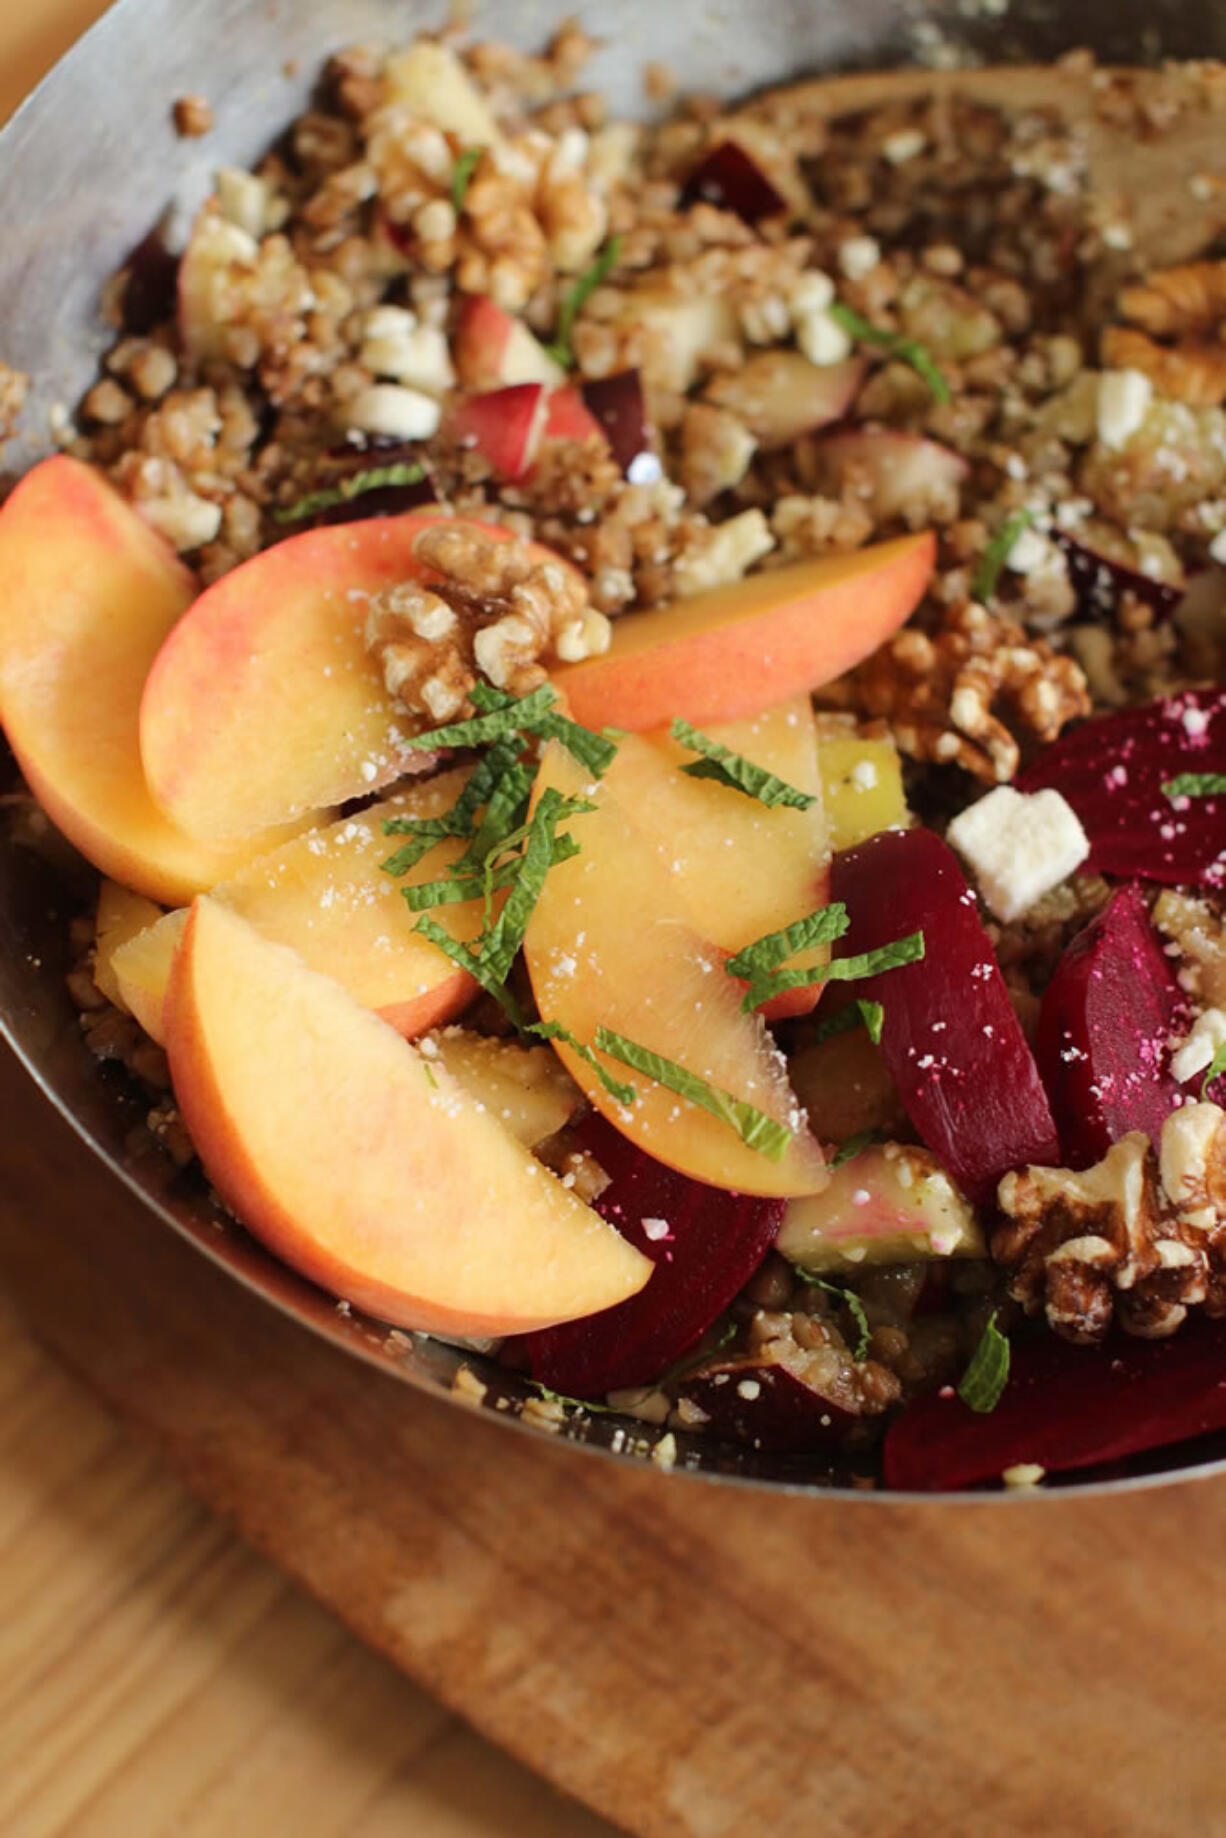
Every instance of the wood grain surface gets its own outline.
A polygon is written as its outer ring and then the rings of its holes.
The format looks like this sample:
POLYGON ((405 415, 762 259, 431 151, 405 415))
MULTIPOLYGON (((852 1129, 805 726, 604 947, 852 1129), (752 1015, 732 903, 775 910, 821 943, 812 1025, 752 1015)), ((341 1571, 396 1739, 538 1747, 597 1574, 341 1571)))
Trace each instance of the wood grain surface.
MULTIPOLYGON (((90 1157, 10 1066, 0 1082, 0 1280, 48 1345, 151 1442, 192 1487, 364 1638, 499 1743, 642 1838, 888 1838, 975 1832, 998 1838, 1213 1838, 1226 1832, 1226 1594, 1219 1585, 1226 1483, 1090 1501, 906 1507, 780 1498, 606 1463, 425 1398, 331 1350, 242 1291, 100 1177, 90 1157)), ((183 1587, 211 1628, 240 1630, 275 1586, 265 1572, 207 1584, 183 1558, 183 1587)), ((314 1683, 320 1717, 356 1714, 348 1691, 322 1675, 314 1683)), ((176 1660, 188 1673, 210 1641, 200 1632, 176 1660)), ((37 1567, 23 1584, 30 1616, 41 1612, 37 1567)), ((68 1456, 43 1446, 38 1459, 72 1476, 68 1456)), ((176 1618, 156 1636, 177 1648, 176 1618)), ((319 1628, 295 1637, 327 1648, 319 1628)), ((17 1747, 33 1768, 34 1736, 17 1747)))

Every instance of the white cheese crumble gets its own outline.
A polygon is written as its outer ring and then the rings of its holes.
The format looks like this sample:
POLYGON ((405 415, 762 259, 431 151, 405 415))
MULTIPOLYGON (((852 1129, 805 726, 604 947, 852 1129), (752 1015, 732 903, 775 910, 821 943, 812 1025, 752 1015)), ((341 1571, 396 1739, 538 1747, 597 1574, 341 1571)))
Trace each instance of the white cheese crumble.
POLYGON ((1216 534, 1209 545, 1209 554, 1212 560, 1221 564, 1226 564, 1226 528, 1216 534))
POLYGON ((669 1231, 668 1222, 661 1217, 644 1217, 641 1221, 643 1231, 648 1240, 654 1242, 659 1242, 667 1238, 669 1231))
POLYGON ((839 246, 838 258, 841 271, 846 278, 853 281, 862 279, 880 263, 881 248, 875 238, 865 235, 847 237, 839 246))
POLYGON ((998 919, 1007 922, 1019 917, 1076 869, 1089 853, 1089 841, 1075 813, 1060 793, 1051 789, 1024 795, 1010 786, 999 786, 961 813, 948 828, 948 840, 972 869, 986 904, 998 919))
POLYGON ((908 162, 922 152, 927 143, 925 134, 917 129, 904 129, 887 136, 882 145, 882 153, 891 164, 900 165, 908 162))
POLYGON ((1199 1015, 1187 1035, 1175 1045, 1171 1061, 1171 1071, 1178 1082, 1185 1083, 1210 1066, 1219 1051, 1226 1043, 1226 1012, 1218 1007, 1211 1007, 1199 1015))
POLYGON ((1119 449, 1141 428, 1153 399, 1153 384, 1145 374, 1134 369, 1104 371, 1099 378, 1097 408, 1097 430, 1100 441, 1107 447, 1119 449))

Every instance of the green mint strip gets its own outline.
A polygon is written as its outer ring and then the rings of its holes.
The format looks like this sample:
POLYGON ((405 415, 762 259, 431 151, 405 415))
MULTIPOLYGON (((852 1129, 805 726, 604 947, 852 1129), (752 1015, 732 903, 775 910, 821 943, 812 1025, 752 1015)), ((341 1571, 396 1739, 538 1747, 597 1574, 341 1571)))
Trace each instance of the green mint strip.
POLYGON ((884 1006, 878 1002, 862 999, 857 999, 819 1024, 814 1035, 814 1044, 820 1044, 830 1039, 864 1026, 873 1045, 880 1044, 884 1019, 884 1006))
POLYGON ((502 705, 490 712, 470 719, 446 725, 407 739, 402 743, 411 748, 432 749, 439 747, 475 747, 504 739, 513 734, 532 730, 532 723, 546 715, 556 698, 551 686, 544 684, 522 699, 502 705))
MULTIPOLYGON (((601 777, 615 758, 617 747, 608 736, 584 727, 555 710, 556 696, 550 688, 548 707, 543 715, 533 712, 523 724, 524 730, 544 739, 555 738, 596 777, 601 777)), ((479 682, 470 694, 474 704, 485 713, 522 709, 527 698, 518 703, 506 693, 479 682)))
POLYGON ((479 986, 495 999, 518 1029, 524 1030, 526 1023, 522 1010, 509 990, 505 988, 502 981, 490 975, 487 967, 473 951, 454 937, 435 920, 426 915, 418 919, 415 930, 439 949, 477 982, 479 986))
POLYGON ((793 1137, 793 1131, 767 1116, 751 1104, 715 1087, 683 1066, 600 1025, 595 1036, 595 1047, 700 1107, 732 1127, 747 1146, 775 1162, 781 1159, 793 1137))
POLYGON ((569 1410, 590 1414, 602 1414, 615 1415, 619 1414, 611 1406, 569 1396, 553 1390, 536 1379, 528 1378, 524 1381, 535 1391, 542 1400, 560 1405, 569 1410))
POLYGON ((861 980, 921 959, 926 955, 922 930, 916 932, 872 951, 805 968, 775 971, 753 977, 741 1005, 742 1012, 750 1012, 784 991, 824 982, 861 980))
POLYGON ((473 146, 462 151, 457 158, 453 173, 451 192, 451 202, 457 214, 462 210, 468 189, 485 149, 481 146, 473 146))
POLYGON ((421 463, 400 463, 363 470, 339 482, 336 486, 309 493, 291 505, 273 512, 273 519, 278 525, 298 522, 373 491, 417 484, 425 477, 425 470, 421 463))
POLYGON ((697 730, 678 717, 671 723, 671 736, 688 749, 701 755, 701 760, 681 768, 689 776, 714 779, 755 799, 768 808, 783 806, 805 810, 812 807, 817 800, 697 730))
POLYGON ((953 399, 949 384, 927 349, 918 341, 901 334, 879 329, 845 303, 837 302, 829 308, 831 316, 855 339, 881 349, 911 366, 927 385, 935 399, 946 405, 953 399))
POLYGON ((383 831, 386 836, 407 835, 414 839, 381 865, 382 871, 397 878, 409 872, 435 843, 449 836, 467 836, 471 834, 478 810, 488 801, 506 774, 514 768, 519 757, 519 745, 508 740, 497 743, 477 764, 452 808, 438 817, 426 819, 396 818, 384 820, 383 831))
POLYGON ((863 1360, 868 1350, 871 1332, 861 1298, 852 1290, 832 1282, 799 1266, 794 1266, 793 1274, 804 1283, 837 1297, 848 1310, 856 1324, 858 1339, 852 1358, 858 1362, 863 1360))
POLYGON ((489 857, 507 846, 508 837, 526 821, 534 775, 533 769, 518 761, 504 773, 492 792, 484 814, 472 835, 468 847, 452 867, 452 873, 460 877, 469 872, 479 872, 489 857))
MULTIPOLYGON (((403 888, 400 892, 413 912, 427 911, 442 905, 463 904, 511 886, 520 874, 521 860, 517 857, 496 865, 489 859, 484 868, 462 876, 454 872, 448 877, 403 888)), ((580 846, 571 836, 563 835, 555 839, 551 866, 570 859, 580 852, 580 846)))
POLYGON ((1226 774, 1216 773, 1185 773, 1163 783, 1161 789, 1168 799, 1187 797, 1208 797, 1226 793, 1226 774))
POLYGON ((560 1023, 552 1021, 540 1021, 529 1026, 525 1031, 546 1041, 559 1041, 568 1046, 596 1072, 605 1088, 621 1105, 628 1106, 636 1102, 638 1095, 634 1087, 619 1080, 599 1061, 591 1048, 581 1041, 560 1023))
POLYGON ((971 1410, 981 1414, 991 1413, 999 1402, 1007 1383, 1010 1369, 1010 1343, 997 1327, 995 1312, 989 1319, 977 1348, 957 1388, 959 1397, 971 1410))
POLYGON ((605 245, 589 268, 579 278, 562 304, 559 312, 554 342, 545 347, 549 354, 564 368, 570 368, 574 361, 572 335, 575 319, 590 296, 614 268, 620 256, 621 238, 615 234, 605 245))
POLYGON ((741 978, 753 978, 770 971, 801 950, 837 941, 848 929, 849 921, 845 906, 836 901, 778 931, 764 935, 727 960, 724 967, 729 974, 741 978))
POLYGON ((867 1130, 854 1134, 843 1141, 837 1149, 830 1162, 831 1168, 837 1168, 856 1157, 866 1149, 882 1139, 879 1132, 875 1130, 867 1130))
POLYGON ((979 562, 972 581, 972 598, 985 605, 995 592, 1001 572, 1016 541, 1033 522, 1034 512, 1024 508, 1010 516, 992 538, 979 562))
POLYGON ((1203 1078, 1200 1090, 1202 1101, 1206 1101, 1209 1088, 1221 1075, 1226 1074, 1226 1042, 1217 1051, 1203 1078))
POLYGON ((575 800, 565 799, 554 787, 548 787, 542 796, 527 830, 523 851, 518 860, 518 871, 506 902, 495 924, 482 938, 482 960, 489 974, 504 983, 522 943, 533 910, 555 859, 556 825, 574 814, 575 800))

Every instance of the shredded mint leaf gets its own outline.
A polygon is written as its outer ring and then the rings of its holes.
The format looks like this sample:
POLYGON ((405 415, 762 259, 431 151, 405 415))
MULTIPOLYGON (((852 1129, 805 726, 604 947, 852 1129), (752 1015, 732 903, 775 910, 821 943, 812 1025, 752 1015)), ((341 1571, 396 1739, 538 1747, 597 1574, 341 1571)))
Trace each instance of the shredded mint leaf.
POLYGON ((495 923, 481 938, 481 957, 488 974, 505 983, 515 957, 521 947, 526 929, 550 868, 555 864, 556 826, 587 806, 585 801, 565 799, 554 787, 548 787, 541 797, 527 830, 522 853, 517 859, 517 871, 508 897, 495 923))
POLYGON ((728 1320, 723 1323, 719 1334, 713 1344, 700 1347, 684 1355, 668 1368, 656 1383, 656 1388, 662 1391, 688 1377, 712 1359, 735 1339, 738 1330, 736 1321, 728 1320))
POLYGON ((416 484, 425 478, 425 468, 419 463, 399 463, 362 470, 330 487, 307 494, 291 505, 273 511, 273 521, 281 525, 301 521, 373 491, 416 484))
POLYGON ((920 342, 903 334, 881 330, 845 303, 836 302, 829 309, 831 316, 855 339, 881 349, 911 366, 927 385, 936 401, 945 405, 953 399, 949 384, 929 352, 920 342))
POLYGON ((548 1041, 559 1041, 568 1046, 596 1072, 605 1088, 620 1104, 628 1106, 637 1101, 637 1093, 634 1087, 617 1079, 597 1058, 591 1049, 557 1021, 542 1021, 528 1025, 527 1032, 548 1041))
POLYGON ((773 1161, 781 1160, 793 1136, 793 1130, 767 1116, 751 1104, 715 1087, 688 1069, 604 1026, 599 1026, 594 1040, 597 1049, 626 1064, 730 1125, 746 1145, 773 1161))
POLYGON ((990 600, 996 589, 1001 571, 1016 541, 1033 522, 1034 514, 1030 509, 1022 508, 1009 517, 992 538, 982 556, 972 581, 972 597, 983 605, 990 600))
POLYGON ((433 1070, 428 1061, 423 1061, 423 1068, 427 1081, 431 1088, 437 1090, 439 1089, 438 1082, 433 1070))
POLYGON ((1161 789, 1169 800, 1184 797, 1209 797, 1226 793, 1226 774, 1216 773, 1183 773, 1162 784, 1161 789))
POLYGON ((885 1012, 882 1004, 871 1000, 857 999, 820 1023, 814 1035, 814 1044, 818 1044, 845 1033, 851 1032, 863 1024, 873 1045, 880 1044, 885 1012))
MULTIPOLYGON (((512 885, 519 876, 521 863, 518 857, 496 864, 491 856, 482 868, 463 875, 454 871, 447 877, 406 887, 400 891, 413 912, 427 911, 443 905, 463 904, 494 893, 512 885)), ((555 837, 551 865, 555 866, 580 854, 580 845, 569 835, 555 837)))
POLYGON ((837 1297, 848 1310, 856 1324, 858 1339, 852 1358, 858 1363, 863 1360, 867 1352, 871 1335, 871 1331, 861 1299, 854 1290, 830 1281, 798 1265, 793 1267, 793 1274, 804 1283, 837 1297))
POLYGON ((579 278, 562 304, 559 312, 554 341, 545 347, 550 354, 563 368, 570 369, 574 362, 572 335, 575 319, 590 296, 614 268, 620 256, 621 238, 616 234, 608 240, 590 267, 579 278))
POLYGON ((527 1031, 527 1021, 522 1009, 510 990, 497 978, 490 975, 487 967, 471 948, 455 938, 440 924, 428 915, 422 915, 414 929, 439 949, 477 982, 479 986, 497 1001, 512 1023, 520 1032, 527 1031))
MULTIPOLYGON (((617 747, 608 733, 597 733, 578 724, 550 706, 542 715, 531 710, 523 729, 543 739, 555 738, 596 777, 602 777, 616 755, 617 747)), ((472 691, 471 699, 483 712, 522 709, 527 698, 518 703, 506 693, 479 682, 472 691)), ((557 696, 549 689, 551 705, 557 696)))
POLYGON ((798 951, 833 942, 844 935, 850 923, 845 906, 840 902, 834 902, 778 931, 765 935, 744 948, 726 961, 725 968, 732 976, 753 979, 773 970, 798 951))
POLYGON ((990 1414, 1000 1401, 1009 1377, 1011 1350, 1009 1341, 996 1325, 996 1316, 994 1312, 987 1323, 980 1341, 957 1388, 959 1397, 972 1410, 980 1414, 990 1414))
POLYGON ((544 1401, 556 1403, 570 1410, 593 1414, 618 1414, 611 1406, 569 1396, 553 1390, 536 1379, 527 1378, 525 1382, 530 1385, 544 1401))
POLYGON ((1217 1051, 1210 1065, 1206 1071, 1200 1088, 1202 1101, 1206 1101, 1209 1088, 1221 1075, 1226 1074, 1226 1042, 1217 1051))
POLYGON ((395 818, 384 820, 384 835, 407 835, 413 839, 381 865, 381 870, 397 879, 409 872, 437 842, 449 836, 463 837, 471 835, 478 811, 491 798, 507 773, 515 767, 519 756, 519 745, 510 740, 496 743, 475 767, 451 810, 433 819, 395 818))
POLYGON ((452 866, 453 876, 480 872, 488 858, 507 846, 509 837, 523 824, 527 816, 534 777, 534 771, 523 762, 516 762, 501 777, 491 793, 484 815, 472 833, 468 847, 452 866))
POLYGON ((714 779, 755 799, 768 808, 783 806, 806 810, 818 802, 814 796, 803 792, 739 754, 707 736, 678 717, 671 724, 671 736, 690 750, 702 755, 701 760, 681 768, 689 776, 714 779))
POLYGON ((468 189, 485 149, 481 146, 472 146, 464 150, 458 155, 453 173, 451 192, 451 202, 458 215, 463 208, 468 189))
MULTIPOLYGON (((823 982, 861 980, 923 958, 925 954, 924 932, 918 931, 871 951, 804 968, 755 973, 741 1005, 742 1012, 751 1012, 784 991, 823 982)), ((730 970, 732 959, 724 967, 730 970)))
POLYGON ((855 1157, 881 1139, 880 1132, 871 1129, 856 1133, 846 1139, 840 1144, 830 1162, 831 1168, 838 1168, 855 1157))
MULTIPOLYGON (((508 698, 488 713, 433 729, 427 733, 407 738, 404 744, 411 748, 432 749, 439 747, 476 747, 507 738, 512 734, 532 731, 533 723, 546 715, 556 698, 552 687, 546 683, 517 701, 508 698)), ((474 692, 473 701, 482 706, 474 692)))

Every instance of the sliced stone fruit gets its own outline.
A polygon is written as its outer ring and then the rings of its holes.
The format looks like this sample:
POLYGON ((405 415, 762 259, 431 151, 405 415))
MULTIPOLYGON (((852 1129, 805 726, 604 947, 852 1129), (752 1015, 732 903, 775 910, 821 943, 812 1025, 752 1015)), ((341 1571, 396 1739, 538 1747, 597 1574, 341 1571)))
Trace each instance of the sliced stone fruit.
POLYGON ((824 804, 832 852, 838 852, 856 845, 882 830, 908 827, 911 821, 903 788, 900 756, 892 739, 823 732, 819 726, 819 758, 824 804))

